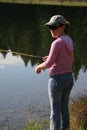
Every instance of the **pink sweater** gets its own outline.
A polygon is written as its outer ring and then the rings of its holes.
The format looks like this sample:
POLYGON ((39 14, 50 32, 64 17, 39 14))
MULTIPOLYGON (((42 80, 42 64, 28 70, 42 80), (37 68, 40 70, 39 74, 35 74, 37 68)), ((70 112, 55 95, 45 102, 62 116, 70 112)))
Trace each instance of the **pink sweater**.
POLYGON ((54 41, 53 42, 51 46, 50 51, 48 57, 45 62, 44 62, 47 68, 50 68, 50 74, 51 76, 57 74, 62 74, 70 72, 72 72, 73 55, 73 50, 74 50, 73 46, 73 42, 71 38, 69 36, 65 35, 62 36, 54 41))

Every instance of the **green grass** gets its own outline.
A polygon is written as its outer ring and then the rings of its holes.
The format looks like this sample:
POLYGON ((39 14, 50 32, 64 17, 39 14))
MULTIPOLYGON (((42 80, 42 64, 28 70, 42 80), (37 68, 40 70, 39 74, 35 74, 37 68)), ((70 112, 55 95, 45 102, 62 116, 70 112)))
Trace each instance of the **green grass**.
POLYGON ((0 0, 0 2, 4 2, 13 3, 17 3, 21 4, 19 3, 26 4, 36 4, 49 5, 58 5, 71 6, 87 6, 87 2, 66 2, 68 1, 64 2, 58 2, 55 0, 56 1, 52 0, 51 1, 49 0, 0 0))
POLYGON ((26 128, 24 129, 27 130, 42 130, 42 127, 38 121, 33 121, 35 122, 30 122, 28 123, 26 128))
POLYGON ((28 122, 28 123, 25 129, 23 130, 49 130, 49 125, 50 127, 49 123, 50 123, 48 119, 41 121, 35 120, 37 121, 32 121, 28 122))
MULTIPOLYGON (((72 101, 74 102, 70 105, 70 122, 71 126, 70 130, 87 130, 87 96, 82 96, 77 98, 80 100, 76 101, 72 101)), ((29 122, 26 128, 24 129, 27 130, 49 130, 49 123, 50 123, 49 119, 45 119, 47 120, 43 120, 41 123, 41 121, 37 121, 29 122)))
MULTIPOLYGON (((87 130, 87 96, 85 97, 80 97, 78 101, 79 102, 73 102, 70 106, 70 122, 71 126, 70 130, 87 130)), ((40 120, 32 119, 34 120, 29 120, 29 123, 28 121, 27 125, 24 130, 49 130, 49 125, 50 127, 49 123, 50 123, 49 119, 44 119, 40 120)), ((9 126, 8 126, 7 130, 11 130, 9 126)))
MULTIPOLYGON (((80 97, 79 95, 78 100, 79 101, 73 101, 71 105, 70 103, 70 122, 71 126, 70 130, 87 130, 87 96, 82 96, 80 97)), ((49 119, 45 119, 43 120, 42 118, 42 121, 37 120, 39 121, 37 121, 29 122, 26 128, 24 129, 27 130, 49 130, 49 125, 50 127, 49 123, 50 123, 49 119)))

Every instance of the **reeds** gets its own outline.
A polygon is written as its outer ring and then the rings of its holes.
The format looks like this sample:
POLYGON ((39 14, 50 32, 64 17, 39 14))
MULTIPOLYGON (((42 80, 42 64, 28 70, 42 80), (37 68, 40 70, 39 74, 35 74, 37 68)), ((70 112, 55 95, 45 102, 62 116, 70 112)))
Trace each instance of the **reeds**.
MULTIPOLYGON (((70 123, 71 125, 70 130, 87 130, 87 96, 81 96, 77 98, 78 100, 72 102, 72 104, 70 104, 70 123)), ((46 130, 49 129, 49 120, 47 119, 41 122, 40 121, 38 122, 29 123, 27 127, 28 128, 24 130, 46 130), (46 121, 48 125, 46 127, 46 121), (45 126, 45 129, 44 128, 45 126)))
MULTIPOLYGON (((70 130, 87 130, 87 96, 81 96, 78 101, 73 101, 71 105, 70 103, 70 121, 71 127, 70 125, 70 130)), ((32 117, 33 115, 34 110, 34 108, 32 109, 29 109, 29 111, 31 111, 31 116, 32 114, 31 119, 28 123, 24 130, 49 130, 49 124, 50 122, 48 118, 46 118, 46 115, 48 114, 43 114, 43 118, 44 117, 41 121, 40 118, 38 121, 35 117, 35 119, 32 117), (31 110, 33 110, 32 112, 31 110)), ((7 129, 7 130, 11 130, 9 127, 9 125, 7 129)), ((41 112, 42 115, 42 111, 39 110, 39 112, 41 112)), ((39 114, 41 113, 37 113, 39 114)))
POLYGON ((75 100, 72 105, 71 103, 70 110, 70 117, 71 129, 69 130, 87 130, 87 96, 81 96, 78 101, 75 102, 75 100))
POLYGON ((26 128, 24 129, 27 130, 42 130, 42 126, 37 122, 39 121, 33 121, 35 122, 30 122, 28 123, 26 128))

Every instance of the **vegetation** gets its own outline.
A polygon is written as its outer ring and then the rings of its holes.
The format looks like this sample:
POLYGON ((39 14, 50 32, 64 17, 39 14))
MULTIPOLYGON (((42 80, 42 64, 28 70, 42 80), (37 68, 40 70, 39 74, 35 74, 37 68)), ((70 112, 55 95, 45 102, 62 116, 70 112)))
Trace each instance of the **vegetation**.
MULTIPOLYGON (((43 26, 45 22, 49 19, 52 14, 62 13, 70 22, 71 24, 70 32, 70 36, 73 38, 75 50, 74 62, 73 67, 73 71, 75 79, 76 80, 77 80, 79 73, 79 72, 81 68, 84 72, 85 73, 87 69, 87 44, 87 8, 85 7, 77 7, 57 6, 49 6, 39 5, 16 5, 10 4, 12 5, 6 4, 0 4, 0 19, 1 17, 0 24, 0 49, 2 49, 6 50, 10 49, 11 51, 24 53, 42 56, 47 55, 48 55, 50 44, 53 39, 52 39, 48 30, 48 29, 43 26), (71 13, 74 12, 76 13, 71 13)), ((27 67, 28 63, 29 61, 33 67, 36 63, 38 63, 43 62, 39 59, 22 56, 21 57, 27 67)), ((3 57, 5 57, 7 53, 3 53, 3 57)))
POLYGON ((81 97, 80 97, 78 102, 73 102, 73 103, 70 107, 71 122, 71 130, 87 130, 87 97, 83 97, 85 96, 81 97))
POLYGON ((48 129, 49 127, 49 121, 47 120, 45 120, 42 122, 37 121, 29 122, 27 126, 24 130, 50 130, 48 129))
MULTIPOLYGON (((78 101, 73 101, 73 102, 70 106, 70 119, 71 129, 69 130, 87 130, 87 96, 82 96, 78 98, 78 101)), ((44 130, 49 129, 49 120, 47 119, 48 120, 44 120, 42 123, 41 121, 39 122, 35 121, 31 122, 30 121, 25 129, 26 130, 44 130)))
POLYGON ((24 129, 27 130, 42 130, 42 126, 36 121, 34 122, 29 122, 26 128, 24 129))
MULTIPOLYGON (((82 96, 78 98, 78 101, 73 101, 73 102, 70 106, 70 119, 71 129, 69 130, 87 130, 87 96, 82 96)), ((43 130, 48 129, 49 129, 49 123, 47 122, 50 122, 45 120, 41 123, 42 122, 38 123, 40 122, 34 122, 34 121, 30 123, 29 121, 29 125, 28 123, 27 128, 24 129, 27 130, 43 130), (45 129, 44 128, 43 126, 46 126, 45 129)))
MULTIPOLYGON (((74 101, 70 106, 70 122, 71 126, 70 130, 87 130, 87 96, 85 97, 83 96, 82 98, 81 96, 77 102, 74 101)), ((43 121, 41 120, 34 120, 32 121, 33 120, 29 121, 29 122, 24 130, 49 130, 49 119, 44 119, 43 121)), ((7 129, 8 130, 10 130, 9 126, 7 129)))
MULTIPOLYGON (((87 30, 87 25, 86 8, 76 8, 78 7, 70 8, 69 9, 66 7, 57 7, 57 8, 53 6, 47 8, 43 6, 39 7, 39 9, 36 5, 35 8, 33 10, 34 11, 33 13, 32 10, 32 6, 26 6, 24 9, 24 6, 19 8, 19 6, 15 8, 13 5, 13 8, 7 7, 6 10, 2 8, 3 10, 0 11, 2 15, 0 15, 1 16, 0 25, 0 47, 3 49, 8 49, 8 47, 12 49, 12 51, 22 52, 27 53, 38 55, 42 55, 42 56, 48 53, 48 50, 51 39, 49 37, 48 30, 44 29, 42 26, 47 20, 53 12, 54 10, 54 13, 58 11, 61 12, 68 17, 69 16, 72 14, 72 17, 69 17, 72 23, 71 22, 72 29, 70 33, 73 37, 75 40, 75 60, 73 67, 75 78, 75 80, 78 75, 79 71, 81 68, 82 65, 83 67, 84 73, 87 69, 87 63, 86 56, 87 58, 87 53, 85 53, 87 48, 87 36, 86 38, 87 30), (48 12, 49 8, 50 10, 50 14, 45 12, 48 12), (38 38, 33 38, 33 36, 37 37, 38 38), (31 15, 31 13, 32 11, 33 15, 31 15), (32 22, 31 19, 34 19, 32 22), (84 47, 83 45, 82 43, 84 43, 84 47), (75 13, 71 13, 74 12, 75 10, 75 13), (39 38, 39 43, 38 41, 39 38), (5 13, 6 11, 6 15, 5 13), (5 18, 6 16, 6 20, 5 18), (83 36, 82 34, 83 32, 83 36)), ((76 130, 76 128, 80 130, 86 130, 87 128, 87 97, 85 98, 83 98, 81 97, 78 103, 74 102, 71 106, 70 108, 71 122, 71 126, 72 130, 76 130)), ((45 123, 43 122, 48 122, 47 124, 49 124, 49 123, 48 120, 43 120, 45 121, 41 122, 34 120, 36 121, 30 122, 30 120, 25 130, 35 130, 33 129, 39 130, 43 130, 43 126, 47 126, 45 127, 49 129, 49 125, 44 125, 45 123)), ((27 64, 29 60, 30 60, 32 65, 35 65, 37 63, 33 59, 28 59, 24 57, 22 57, 25 63, 27 64)), ((9 0, 8 1, 4 0, 0 0, 0 1, 7 2, 13 2, 14 1, 9 0)), ((36 0, 37 2, 37 3, 41 0, 36 0)), ((16 2, 19 0, 13 0, 16 2)), ((4 57, 6 54, 3 53, 4 57)), ((8 130, 10 129, 8 125, 8 130)), ((70 3, 73 4, 73 2, 70 3)), ((82 2, 81 5, 82 7, 82 2)), ((30 0, 26 0, 28 1, 30 0)))
POLYGON ((85 0, 0 0, 0 2, 5 2, 12 3, 16 3, 29 4, 40 4, 53 5, 62 5, 60 4, 71 6, 71 5, 74 6, 78 6, 76 5, 81 6, 87 6, 87 1, 85 0))

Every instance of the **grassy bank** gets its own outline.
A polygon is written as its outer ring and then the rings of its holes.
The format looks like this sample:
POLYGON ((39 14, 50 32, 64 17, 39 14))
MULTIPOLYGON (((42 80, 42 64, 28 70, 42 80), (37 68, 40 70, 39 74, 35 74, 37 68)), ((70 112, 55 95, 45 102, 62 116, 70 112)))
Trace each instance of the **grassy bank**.
MULTIPOLYGON (((70 106, 70 122, 71 126, 70 130, 87 130, 87 96, 81 96, 83 97, 79 97, 79 100, 75 102, 74 100, 73 102, 70 106)), ((49 130, 49 119, 44 119, 44 120, 29 122, 26 128, 24 129, 27 130, 49 130)))
POLYGON ((52 1, 48 0, 40 0, 42 1, 38 0, 0 0, 0 2, 6 3, 5 2, 9 3, 13 3, 24 4, 36 4, 49 5, 58 5, 71 6, 87 6, 87 2, 71 2, 65 1, 67 2, 62 2, 51 0, 52 1))
MULTIPOLYGON (((85 97, 83 97, 79 98, 78 102, 73 102, 70 106, 70 122, 71 126, 70 130, 87 130, 87 96, 85 97)), ((23 130, 49 130, 49 119, 45 119, 45 118, 41 120, 38 120, 34 119, 33 121, 29 121, 25 129, 23 130)), ((7 130, 11 130, 8 126, 7 130)))
POLYGON ((71 129, 69 130, 87 130, 87 97, 81 97, 78 102, 74 102, 70 107, 70 115, 71 117, 70 116, 71 125, 71 129))
MULTIPOLYGON (((71 129, 69 130, 87 130, 87 97, 81 97, 78 102, 73 102, 75 103, 71 104, 70 109, 70 115, 71 129)), ((35 121, 33 122, 28 123, 27 128, 26 126, 25 130, 43 130, 47 129, 45 130, 49 129, 49 121, 45 121, 47 120, 43 121, 42 124, 40 121, 40 123, 35 121)))
MULTIPOLYGON (((79 97, 79 100, 75 102, 74 100, 73 102, 70 106, 70 119, 71 129, 69 130, 87 130, 87 96, 83 97, 85 96, 81 97, 79 97)), ((28 124, 27 128, 24 130, 49 130, 49 120, 43 120, 45 121, 38 123, 40 122, 35 122, 35 121, 28 124)))

